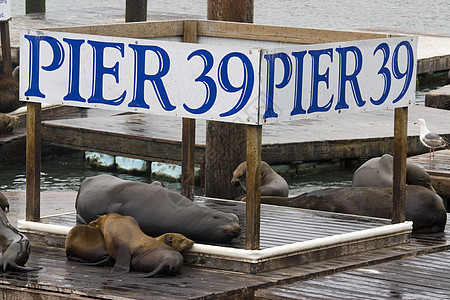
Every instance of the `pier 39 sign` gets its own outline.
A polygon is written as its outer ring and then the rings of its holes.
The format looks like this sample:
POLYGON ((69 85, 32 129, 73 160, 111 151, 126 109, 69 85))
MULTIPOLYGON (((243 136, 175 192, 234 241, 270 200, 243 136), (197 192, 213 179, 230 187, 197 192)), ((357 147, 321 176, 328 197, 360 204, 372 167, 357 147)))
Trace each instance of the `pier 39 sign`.
POLYGON ((309 45, 293 45, 288 47, 268 49, 221 45, 185 43, 40 31, 22 31, 20 46, 21 71, 20 76, 20 90, 21 100, 26 101, 141 112, 153 114, 249 124, 264 124, 340 112, 407 106, 415 100, 417 37, 404 37, 309 45))

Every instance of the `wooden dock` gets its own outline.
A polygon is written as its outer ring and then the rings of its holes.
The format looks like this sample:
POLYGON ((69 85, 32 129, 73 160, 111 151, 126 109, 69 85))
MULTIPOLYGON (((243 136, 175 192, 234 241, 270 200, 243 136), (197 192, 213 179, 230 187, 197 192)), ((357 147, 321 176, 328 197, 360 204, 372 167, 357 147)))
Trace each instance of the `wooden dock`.
MULTIPOLYGON (((408 242, 392 246, 332 258, 257 274, 253 274, 187 265, 183 267, 181 274, 175 277, 140 278, 138 272, 132 272, 119 278, 111 276, 108 267, 87 266, 66 260, 65 253, 61 247, 43 247, 51 237, 41 234, 39 245, 33 237, 32 251, 27 266, 41 266, 42 270, 25 274, 10 272, 4 273, 0 279, 0 287, 4 296, 9 299, 22 299, 38 295, 47 299, 186 299, 241 299, 245 297, 264 296, 273 289, 282 288, 288 284, 297 284, 311 280, 328 282, 328 275, 343 272, 369 266, 373 268, 382 267, 385 263, 399 260, 405 264, 413 257, 428 258, 429 265, 439 263, 440 256, 428 256, 433 253, 446 253, 450 248, 450 227, 446 232, 438 235, 412 236, 408 242)), ((331 219, 329 214, 311 212, 318 218, 306 227, 308 211, 263 205, 262 220, 272 219, 272 224, 268 227, 262 226, 262 247, 269 247, 296 240, 309 239, 335 233, 373 227, 390 221, 386 220, 335 214, 331 219), (297 226, 298 236, 289 235, 283 221, 297 226), (305 215, 295 217, 298 211, 304 211, 305 215)), ((59 207, 62 212, 72 209, 76 193, 43 192, 42 197, 43 209, 50 212, 59 207)), ((72 213, 43 218, 43 222, 74 224, 75 219, 72 213)), ((5 194, 13 202, 12 212, 22 209, 24 193, 9 192, 5 194)), ((219 206, 223 209, 242 214, 239 209, 240 201, 233 205, 219 206)), ((424 276, 433 277, 436 270, 424 268, 424 276)), ((443 294, 436 293, 437 300, 443 294)), ((239 240, 234 246, 239 247, 239 240)), ((429 289, 425 295, 430 295, 429 289)), ((422 298, 420 292, 417 297, 422 298)), ((276 298, 269 295, 269 299, 276 298)))
MULTIPOLYGON (((393 110, 382 110, 369 113, 363 112, 350 114, 344 117, 337 115, 324 118, 313 118, 263 126, 262 141, 262 159, 270 164, 293 164, 305 162, 362 159, 380 156, 386 153, 392 153, 393 145, 393 110)), ((69 119, 45 121, 42 126, 43 142, 50 145, 136 158, 150 161, 171 162, 179 163, 181 156, 181 119, 139 114, 119 114, 107 111, 89 110, 82 116, 74 116, 69 119)), ((446 139, 450 139, 450 111, 412 105, 409 109, 408 136, 408 156, 419 154, 428 151, 419 141, 419 127, 413 124, 418 118, 424 118, 432 129, 446 139)), ((199 166, 203 160, 205 145, 205 121, 198 120, 196 127, 196 147, 195 161, 199 166)))

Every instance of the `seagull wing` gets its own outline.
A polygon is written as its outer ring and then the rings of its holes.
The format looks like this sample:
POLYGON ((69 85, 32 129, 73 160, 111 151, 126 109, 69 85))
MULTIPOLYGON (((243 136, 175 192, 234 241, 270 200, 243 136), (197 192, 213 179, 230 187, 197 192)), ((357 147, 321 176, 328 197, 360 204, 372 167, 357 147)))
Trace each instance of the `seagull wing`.
POLYGON ((442 147, 446 145, 446 143, 438 134, 432 133, 430 132, 425 135, 423 139, 424 142, 428 147, 433 148, 442 147))

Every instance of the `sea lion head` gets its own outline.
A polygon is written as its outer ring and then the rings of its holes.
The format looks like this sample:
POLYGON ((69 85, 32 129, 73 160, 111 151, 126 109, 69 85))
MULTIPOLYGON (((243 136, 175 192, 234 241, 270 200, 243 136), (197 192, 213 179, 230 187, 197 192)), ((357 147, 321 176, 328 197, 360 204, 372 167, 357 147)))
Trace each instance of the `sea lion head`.
POLYGON ((247 162, 242 162, 233 172, 233 176, 231 182, 232 185, 236 187, 238 187, 239 186, 241 181, 245 181, 246 177, 247 162))
POLYGON ((19 121, 19 117, 1 113, 0 114, 0 133, 5 133, 12 132, 14 128, 18 125, 19 121))
POLYGON ((159 241, 164 243, 179 252, 183 252, 191 248, 194 244, 194 242, 183 235, 178 233, 167 233, 155 238, 159 241))

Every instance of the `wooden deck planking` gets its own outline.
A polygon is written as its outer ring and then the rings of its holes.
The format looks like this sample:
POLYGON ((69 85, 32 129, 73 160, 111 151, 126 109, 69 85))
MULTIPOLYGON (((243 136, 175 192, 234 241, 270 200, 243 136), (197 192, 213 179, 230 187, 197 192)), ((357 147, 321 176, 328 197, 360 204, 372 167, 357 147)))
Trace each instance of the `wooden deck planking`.
POLYGON ((408 161, 412 162, 420 166, 426 170, 430 175, 448 177, 450 178, 450 150, 447 149, 443 150, 439 150, 435 151, 435 155, 434 160, 430 160, 428 152, 423 154, 411 157, 408 158, 408 161))
POLYGON ((450 278, 447 273, 450 266, 450 250, 397 261, 388 262, 328 276, 305 281, 299 281, 292 284, 265 289, 256 292, 257 299, 276 299, 281 297, 285 299, 343 299, 347 298, 360 299, 398 298, 407 299, 447 299, 450 291, 450 278))
MULTIPOLYGON (((344 118, 340 115, 333 115, 326 118, 310 118, 277 124, 270 124, 263 126, 262 147, 262 159, 271 164, 278 164, 339 159, 357 159, 374 157, 393 152, 393 110, 382 110, 371 112, 356 112, 348 115, 344 118), (356 133, 355 127, 360 128, 356 133)), ((90 110, 84 116, 61 120, 43 121, 43 142, 51 145, 144 159, 147 160, 179 163, 181 159, 181 118, 165 117, 142 114, 123 114, 94 110, 90 110)), ((418 106, 409 107, 408 150, 409 155, 415 155, 428 151, 418 140, 419 128, 412 122, 421 117, 427 120, 441 118, 439 134, 450 140, 450 132, 445 128, 450 128, 450 111, 418 106)), ((204 155, 205 141, 205 121, 199 120, 196 123, 196 140, 195 163, 200 166, 204 155)))

